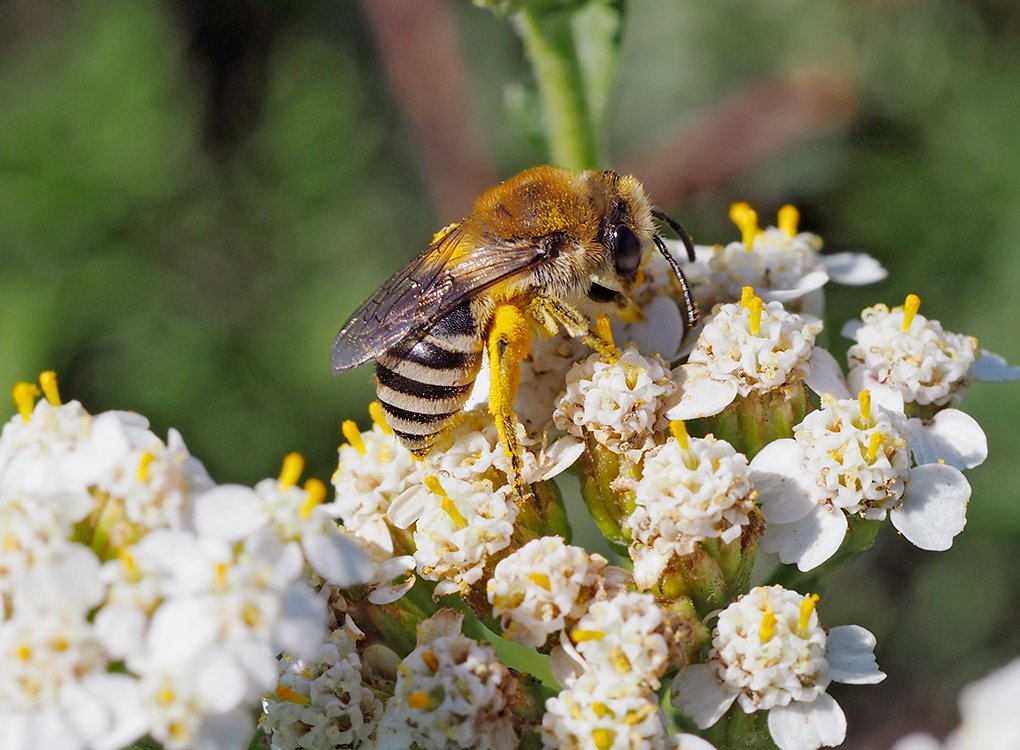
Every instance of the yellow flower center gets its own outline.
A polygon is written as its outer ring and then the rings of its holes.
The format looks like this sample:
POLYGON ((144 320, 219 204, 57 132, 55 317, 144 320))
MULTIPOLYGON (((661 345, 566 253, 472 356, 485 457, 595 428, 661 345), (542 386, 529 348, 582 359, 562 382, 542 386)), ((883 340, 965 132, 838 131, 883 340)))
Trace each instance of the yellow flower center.
POLYGON ((780 208, 778 214, 778 228, 789 236, 794 237, 798 233, 799 219, 800 219, 799 212, 793 205, 787 204, 780 208))
POLYGON ((295 452, 291 452, 284 457, 281 470, 278 481, 280 491, 284 491, 296 485, 303 471, 305 462, 301 454, 295 452))
POLYGON ((776 616, 770 604, 766 603, 763 613, 759 636, 762 644, 767 643, 774 636, 776 625, 776 616))
POLYGON ((155 458, 154 454, 147 450, 143 452, 143 453, 140 459, 138 472, 137 476, 140 481, 144 482, 148 481, 150 474, 150 467, 155 458))
POLYGON ((323 502, 327 493, 326 487, 322 481, 316 478, 311 478, 306 481, 304 487, 306 494, 306 498, 300 509, 299 514, 302 519, 308 518, 315 508, 323 502))
POLYGON ((671 433, 678 443, 681 449, 685 451, 689 449, 689 436, 685 424, 683 420, 671 420, 669 424, 671 433))
POLYGON ((385 420, 382 404, 378 401, 372 401, 369 405, 369 414, 373 423, 380 428, 383 433, 387 435, 392 434, 392 430, 385 420))
POLYGON ((805 597, 800 606, 800 610, 798 624, 799 629, 802 631, 806 630, 809 624, 811 616, 815 609, 815 607, 820 598, 818 594, 810 594, 805 597))
POLYGON ((49 403, 54 406, 60 406, 62 402, 60 398, 57 383, 56 372, 49 370, 41 373, 39 379, 42 391, 49 403))
POLYGON ((609 750, 615 744, 616 732, 609 729, 595 729, 592 733, 593 742, 597 750, 609 750))
POLYGON ((365 455, 366 451, 365 445, 359 429, 357 425, 353 420, 348 419, 343 421, 341 428, 344 436, 350 445, 355 448, 360 455, 365 455))
POLYGON ((35 406, 35 399, 40 395, 40 391, 36 384, 27 382, 17 382, 14 387, 12 395, 17 408, 24 422, 28 422, 35 406))
POLYGON ((758 219, 757 214, 753 208, 746 202, 740 202, 732 205, 729 213, 729 217, 740 230, 742 237, 742 241, 748 251, 752 249, 754 241, 758 232, 758 219))
POLYGON ((902 328, 903 332, 907 332, 910 328, 911 324, 919 309, 921 302, 921 298, 917 295, 912 293, 907 295, 903 308, 904 312, 903 317, 902 328))

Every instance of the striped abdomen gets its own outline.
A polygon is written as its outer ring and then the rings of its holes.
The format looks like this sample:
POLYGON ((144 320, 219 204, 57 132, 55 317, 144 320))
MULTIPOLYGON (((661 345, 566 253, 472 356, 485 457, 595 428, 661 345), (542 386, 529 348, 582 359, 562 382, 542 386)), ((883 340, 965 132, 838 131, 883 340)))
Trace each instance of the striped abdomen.
POLYGON ((481 327, 469 304, 464 304, 438 321, 423 338, 410 344, 400 345, 377 356, 377 392, 389 425, 407 448, 423 455, 459 412, 468 398, 481 365, 484 339, 481 327))

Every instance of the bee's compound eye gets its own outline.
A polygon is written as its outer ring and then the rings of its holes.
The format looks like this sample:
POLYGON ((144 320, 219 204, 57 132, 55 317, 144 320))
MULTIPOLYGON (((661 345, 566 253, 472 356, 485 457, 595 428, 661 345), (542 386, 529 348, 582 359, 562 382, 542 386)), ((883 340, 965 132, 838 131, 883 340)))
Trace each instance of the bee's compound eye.
POLYGON ((628 225, 620 224, 616 226, 613 248, 614 261, 616 269, 619 273, 628 275, 634 273, 639 267, 642 253, 640 242, 628 225))

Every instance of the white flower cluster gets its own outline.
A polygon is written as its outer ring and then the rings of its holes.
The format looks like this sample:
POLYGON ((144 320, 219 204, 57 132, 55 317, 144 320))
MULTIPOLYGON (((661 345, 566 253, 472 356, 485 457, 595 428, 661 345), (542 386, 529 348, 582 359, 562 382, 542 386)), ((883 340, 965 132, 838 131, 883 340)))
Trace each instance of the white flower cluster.
POLYGON ((971 487, 959 469, 944 462, 923 463, 911 469, 911 440, 924 429, 919 420, 912 420, 915 430, 901 414, 871 404, 869 391, 862 391, 859 400, 823 399, 822 408, 808 415, 794 430, 794 438, 773 441, 751 461, 752 480, 758 491, 767 526, 761 548, 778 553, 782 562, 796 563, 801 570, 810 570, 836 554, 849 528, 848 514, 867 520, 884 520, 888 513, 894 525, 912 543, 927 550, 947 549, 963 528, 971 487))
POLYGON ((747 460, 728 443, 709 436, 705 438, 688 438, 684 432, 678 438, 651 449, 644 457, 641 477, 636 486, 633 511, 626 522, 632 538, 630 554, 634 564, 634 578, 639 587, 647 589, 655 586, 663 572, 673 559, 691 553, 699 541, 716 538, 727 544, 741 537, 743 526, 747 524, 757 495, 751 485, 747 460))
POLYGON ((364 635, 348 616, 344 625, 332 632, 311 660, 283 658, 279 683, 266 700, 259 727, 271 737, 273 747, 277 750, 334 750, 338 748, 375 747, 377 727, 383 712, 383 703, 368 683, 372 678, 369 665, 363 662, 356 647, 364 635))
POLYGON ((594 354, 573 366, 567 375, 566 391, 558 403, 554 415, 555 425, 580 439, 589 433, 599 444, 637 464, 643 453, 654 445, 654 434, 663 430, 668 422, 664 413, 673 403, 676 390, 668 364, 658 356, 644 357, 632 346, 628 346, 616 362, 608 362, 600 355, 594 354))
POLYGON ((120 748, 147 733, 168 748, 208 747, 214 750, 244 747, 254 727, 248 711, 276 681, 276 654, 284 648, 303 655, 314 651, 324 636, 325 608, 302 577, 306 556, 325 578, 342 585, 367 582, 374 572, 372 563, 318 507, 326 493, 320 482, 294 488, 301 468, 292 461, 280 481, 268 480, 254 489, 214 485, 174 431, 165 445, 140 416, 116 411, 91 416, 76 402, 61 404, 52 372, 42 374, 44 399, 35 404, 38 388, 22 383, 14 390, 19 412, 0 433, 0 594, 4 603, 0 628, 0 653, 5 659, 0 685, 0 715, 4 715, 3 748, 120 748))
POLYGON ((518 746, 518 730, 509 707, 516 692, 516 681, 489 645, 482 645, 460 634, 463 616, 450 610, 442 610, 418 626, 418 646, 398 665, 395 691, 387 702, 379 728, 379 748, 442 748, 452 750, 482 746, 494 750, 512 750, 518 746))
POLYGON ((904 404, 936 408, 959 404, 972 380, 1014 380, 1020 377, 1020 369, 1007 366, 1000 356, 979 349, 976 338, 946 331, 939 322, 918 314, 921 298, 909 294, 904 305, 891 309, 882 303, 866 308, 858 321, 850 321, 844 326, 843 334, 855 341, 846 354, 851 368, 848 377, 851 389, 872 389, 877 401, 899 408, 904 404))
POLYGON ((713 636, 708 662, 687 667, 678 674, 673 683, 673 704, 690 716, 701 729, 714 725, 735 701, 745 713, 767 710, 770 734, 781 750, 809 750, 843 743, 847 722, 841 708, 825 691, 831 681, 871 685, 886 678, 878 669, 872 652, 876 641, 870 632, 858 626, 844 626, 825 630, 820 626, 815 608, 817 596, 804 596, 777 586, 755 588, 720 612, 713 636))
POLYGON ((568 545, 560 537, 550 536, 533 540, 499 562, 487 584, 487 594, 494 613, 500 619, 505 637, 533 647, 541 647, 557 634, 571 627, 595 600, 611 595, 622 587, 628 577, 624 571, 608 566, 606 559, 596 554, 590 554, 580 547, 568 545))

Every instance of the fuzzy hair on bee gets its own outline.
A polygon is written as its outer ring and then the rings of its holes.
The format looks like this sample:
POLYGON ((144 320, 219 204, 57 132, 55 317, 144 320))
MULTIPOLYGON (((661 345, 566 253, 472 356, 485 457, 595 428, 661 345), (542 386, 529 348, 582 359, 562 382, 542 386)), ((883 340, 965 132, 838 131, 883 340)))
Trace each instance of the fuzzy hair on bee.
POLYGON ((336 337, 332 353, 333 373, 340 373, 375 358, 377 391, 388 425, 408 448, 420 459, 457 416, 469 396, 487 348, 493 375, 490 408, 515 473, 514 482, 520 494, 520 447, 516 445, 512 399, 518 383, 520 361, 528 352, 529 328, 536 327, 550 334, 562 328, 610 358, 616 356, 614 346, 592 326, 591 317, 618 314, 630 305, 629 294, 646 253, 658 249, 670 263, 684 293, 686 326, 692 328, 698 315, 684 275, 659 234, 656 222, 663 222, 681 237, 692 261, 694 256, 692 240, 678 223, 652 206, 639 180, 607 171, 574 172, 549 165, 528 169, 480 195, 468 217, 438 233, 431 245, 392 277, 351 315, 336 337))

